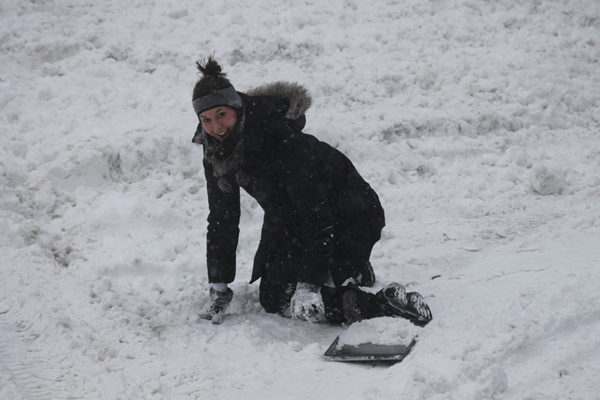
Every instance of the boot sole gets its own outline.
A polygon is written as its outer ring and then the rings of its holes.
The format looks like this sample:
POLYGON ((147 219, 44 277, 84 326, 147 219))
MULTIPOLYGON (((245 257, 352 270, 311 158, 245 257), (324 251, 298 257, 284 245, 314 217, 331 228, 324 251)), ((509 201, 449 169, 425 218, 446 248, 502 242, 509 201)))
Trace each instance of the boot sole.
POLYGON ((421 295, 415 292, 406 293, 406 297, 408 302, 406 306, 400 307, 392 305, 388 300, 387 304, 383 307, 387 310, 386 314, 390 316, 398 316, 409 320, 414 324, 421 327, 426 325, 431 321, 432 317, 431 312, 428 306, 424 301, 421 295))
POLYGON ((424 301, 421 295, 415 292, 410 292, 412 293, 407 293, 408 303, 409 301, 409 306, 415 310, 416 317, 416 321, 413 321, 413 323, 423 326, 430 322, 432 318, 431 311, 428 305, 424 301))

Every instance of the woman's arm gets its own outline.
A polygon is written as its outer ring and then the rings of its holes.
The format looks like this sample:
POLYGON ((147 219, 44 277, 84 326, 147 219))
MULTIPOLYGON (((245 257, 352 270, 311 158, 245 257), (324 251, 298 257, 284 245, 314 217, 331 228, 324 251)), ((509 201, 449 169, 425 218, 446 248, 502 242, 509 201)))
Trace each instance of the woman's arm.
POLYGON ((209 163, 203 162, 207 186, 208 201, 209 205, 208 225, 206 239, 206 253, 209 282, 229 283, 234 280, 236 269, 236 252, 239 235, 240 203, 239 186, 235 183, 235 179, 231 179, 232 185, 231 191, 227 193, 221 191, 213 174, 213 168, 209 163))

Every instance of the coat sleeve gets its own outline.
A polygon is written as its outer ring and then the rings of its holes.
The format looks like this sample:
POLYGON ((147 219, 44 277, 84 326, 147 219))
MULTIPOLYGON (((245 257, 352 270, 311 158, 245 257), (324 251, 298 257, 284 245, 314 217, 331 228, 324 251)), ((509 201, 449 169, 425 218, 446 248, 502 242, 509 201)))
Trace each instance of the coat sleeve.
POLYGON ((240 194, 239 187, 232 178, 232 192, 225 193, 217 186, 217 180, 214 176, 212 167, 208 162, 203 162, 204 166, 209 207, 208 223, 206 239, 206 253, 209 282, 231 283, 234 279, 236 270, 236 252, 239 235, 240 203, 240 194))
POLYGON ((289 211, 295 223, 291 233, 302 249, 302 260, 298 274, 298 281, 319 284, 324 283, 328 277, 328 271, 335 267, 334 255, 336 244, 335 232, 337 217, 335 206, 338 188, 344 175, 344 164, 337 155, 341 153, 311 136, 296 130, 284 120, 270 126, 281 136, 284 162, 281 167, 282 181, 291 206, 289 211))

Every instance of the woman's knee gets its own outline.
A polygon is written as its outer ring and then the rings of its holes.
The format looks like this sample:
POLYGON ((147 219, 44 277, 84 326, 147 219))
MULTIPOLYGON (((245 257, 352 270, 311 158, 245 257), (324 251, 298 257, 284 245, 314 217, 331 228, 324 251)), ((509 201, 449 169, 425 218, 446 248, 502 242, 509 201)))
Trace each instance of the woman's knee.
POLYGON ((290 300, 293 295, 295 287, 295 284, 291 283, 275 284, 264 284, 261 279, 261 284, 259 288, 259 301, 264 310, 268 313, 274 313, 285 314, 286 309, 289 308, 290 300))

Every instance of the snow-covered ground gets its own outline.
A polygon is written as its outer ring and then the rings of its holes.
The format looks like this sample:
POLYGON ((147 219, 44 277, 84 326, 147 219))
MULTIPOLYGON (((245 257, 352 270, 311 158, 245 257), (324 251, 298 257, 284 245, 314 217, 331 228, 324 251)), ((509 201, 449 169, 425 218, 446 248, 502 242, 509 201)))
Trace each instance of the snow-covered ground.
MULTIPOLYGON (((596 0, 472 0, 192 1, 2 0, 0 8, 0 399, 11 399, 445 399, 599 399, 600 360, 600 3, 596 0), (344 151, 379 194, 386 211, 387 225, 372 258, 381 285, 399 280, 425 295, 435 319, 419 332, 418 343, 404 361, 388 368, 323 362, 322 353, 343 328, 288 320, 264 313, 258 303, 258 285, 247 285, 263 213, 250 197, 244 197, 235 295, 228 319, 219 327, 196 319, 207 300, 204 233, 207 208, 200 148, 190 143, 197 121, 191 107, 191 90, 197 78, 194 62, 213 52, 240 91, 276 80, 292 80, 307 86, 314 98, 306 130, 344 151)), ((384 318, 352 327, 358 336, 371 329, 375 338, 400 337, 408 328, 403 320, 384 318)))

